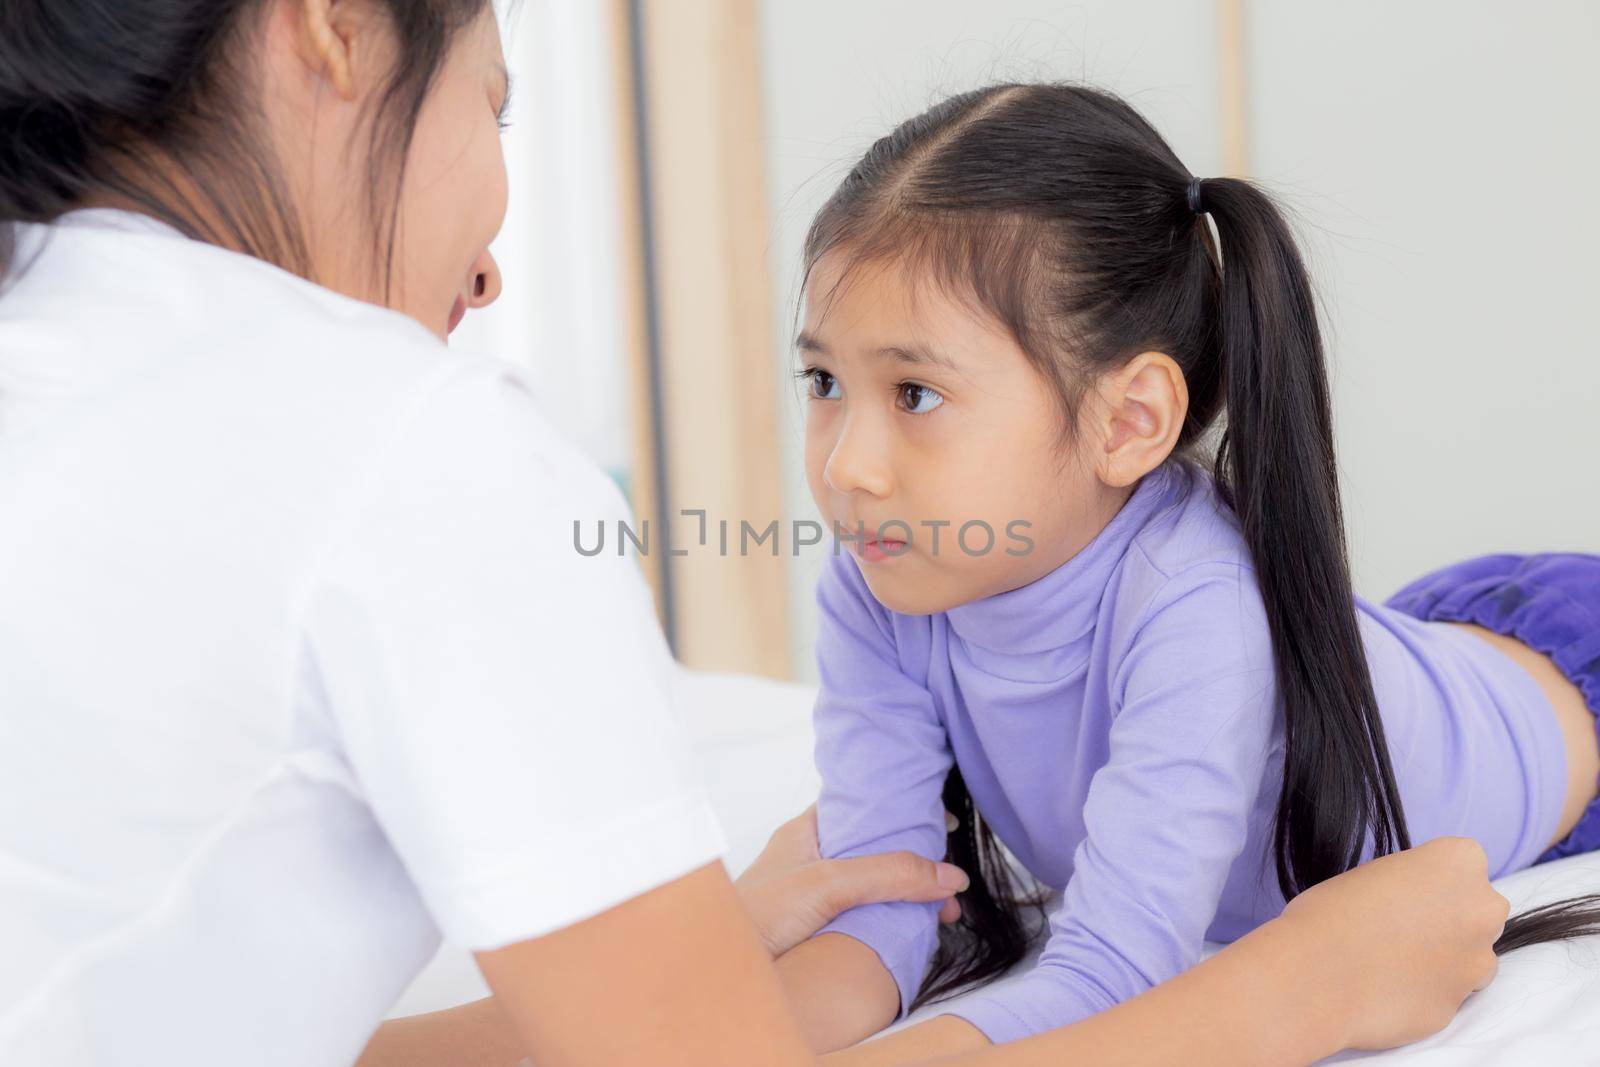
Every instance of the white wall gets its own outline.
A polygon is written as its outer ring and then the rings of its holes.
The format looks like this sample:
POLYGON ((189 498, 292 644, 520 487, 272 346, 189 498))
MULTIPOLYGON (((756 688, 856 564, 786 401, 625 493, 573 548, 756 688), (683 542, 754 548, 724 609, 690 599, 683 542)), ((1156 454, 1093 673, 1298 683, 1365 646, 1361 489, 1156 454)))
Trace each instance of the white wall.
MULTIPOLYGON (((1600 551, 1600 351, 1587 317, 1600 289, 1600 141, 1597 7, 1578 0, 1527 5, 1447 2, 1247 2, 1247 76, 1254 169, 1299 217, 1327 316, 1356 582, 1360 591, 1379 598, 1428 568, 1473 553, 1567 547, 1600 551)), ((1081 78, 1119 91, 1151 118, 1194 173, 1220 170, 1215 14, 1211 0, 1131 0, 1069 4, 1010 0, 765 0, 763 7, 775 284, 782 354, 788 369, 800 241, 811 216, 856 155, 893 125, 947 93, 1005 78, 1081 78)), ((820 555, 793 567, 795 658, 801 677, 814 677, 812 583, 820 555)), ((796 516, 814 516, 799 467, 800 400, 791 388, 783 405, 789 501, 796 516)))
POLYGON ((504 46, 513 83, 510 128, 502 135, 512 193, 504 226, 491 248, 504 274, 504 296, 487 309, 469 314, 452 337, 451 345, 489 353, 526 370, 545 413, 598 463, 625 482, 632 462, 624 316, 623 234, 619 230, 617 205, 621 202, 615 124, 619 112, 609 17, 613 5, 586 0, 497 0, 504 46))
POLYGON ((1365 592, 1384 596, 1421 572, 1453 559, 1486 552, 1600 548, 1600 338, 1593 325, 1600 283, 1600 72, 1600 6, 1585 1, 1404 3, 1350 0, 1337 5, 1254 3, 1249 48, 1255 171, 1295 191, 1322 284, 1336 375, 1336 410, 1357 583, 1365 592))

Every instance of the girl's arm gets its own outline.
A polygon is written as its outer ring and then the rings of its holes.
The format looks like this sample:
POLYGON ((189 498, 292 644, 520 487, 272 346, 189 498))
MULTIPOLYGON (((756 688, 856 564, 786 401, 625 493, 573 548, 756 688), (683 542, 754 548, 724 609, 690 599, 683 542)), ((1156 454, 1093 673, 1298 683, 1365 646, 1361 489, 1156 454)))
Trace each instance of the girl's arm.
MULTIPOLYGON (((1441 1029, 1470 991, 1487 983, 1494 973, 1492 942, 1504 923, 1508 904, 1487 885, 1484 852, 1472 842, 1447 838, 1377 861, 1306 892, 1286 912, 1187 973, 1087 1021, 1020 1041, 937 1060, 946 1067, 1037 1067, 1075 1063, 1129 1067, 1174 1063, 1275 1067, 1306 1064, 1345 1047, 1389 1047, 1441 1029)), ((785 1006, 765 954, 719 864, 713 864, 568 929, 479 956, 479 962, 531 1062, 547 1067, 649 1063, 663 1067, 756 1063, 778 1066, 817 1063, 785 1006)), ((872 1059, 872 1045, 820 1062, 852 1064, 917 1061, 872 1059)))
MULTIPOLYGON (((945 730, 928 689, 902 665, 927 664, 930 636, 928 620, 894 617, 874 599, 852 557, 838 553, 825 562, 817 587, 819 692, 814 715, 816 764, 822 780, 817 819, 822 854, 834 858, 904 850, 935 861, 947 851, 942 790, 953 760, 945 730)), ((892 1023, 910 1002, 938 942, 938 907, 926 904, 888 903, 856 908, 827 925, 818 939, 798 947, 779 962, 779 972, 814 1049, 829 1051, 850 1045, 892 1023)))
POLYGON ((1154 594, 1126 648, 1113 651, 1106 682, 1112 709, 1103 762, 1093 775, 1082 808, 1084 838, 1074 851, 1072 875, 1049 919, 1049 937, 1036 966, 1013 982, 979 991, 948 1009, 995 1042, 1008 1042, 1092 1017, 1196 965, 1237 865, 1264 884, 1231 891, 1257 893, 1243 907, 1270 914, 1283 905, 1272 880, 1270 852, 1244 849, 1277 791, 1279 726, 1270 641, 1255 584, 1235 566, 1206 564, 1175 574, 1154 594))
MULTIPOLYGON (((1104 765, 1096 772, 1082 810, 1086 837, 1074 854, 1074 872, 1050 921, 1050 937, 1036 967, 1013 983, 968 995, 945 1012, 963 1019, 925 1023, 892 1039, 911 1056, 971 1047, 979 1034, 993 1042, 1009 1042, 1094 1016, 1194 966, 1263 797, 1270 795, 1276 714, 1271 655, 1261 604, 1235 567, 1198 567, 1172 578, 1156 597, 1110 679, 1115 707, 1104 765), (1227 633, 1226 642, 1193 641, 1209 628, 1227 633)), ((896 1005, 883 993, 882 972, 894 975, 902 1003, 917 985, 926 956, 912 956, 902 933, 852 914, 868 951, 844 943, 807 945, 780 963, 780 970, 816 1048, 828 1052, 893 1020, 896 1005)), ((849 795, 877 821, 901 807, 896 761, 880 755, 876 774, 842 778, 849 795)), ((827 683, 818 714, 819 729, 830 709, 827 683)), ((819 744, 825 794, 832 781, 819 744)), ((867 745, 842 746, 853 760, 867 745)))
MULTIPOLYGON (((952 1010, 971 1026, 945 1022, 898 1039, 949 1051, 975 1030, 1000 1043, 1087 1018, 1195 965, 1263 787, 1275 718, 1272 660, 1258 597, 1248 597, 1237 568, 1196 568, 1168 582, 1114 668, 1115 718, 1106 739, 1107 761, 1096 773, 1082 810, 1086 833, 1039 964, 1020 981, 966 998, 952 1010), (1191 635, 1226 625, 1230 639, 1221 648, 1197 648, 1191 635)), ((887 614, 871 595, 851 558, 829 559, 819 582, 817 764, 823 781, 818 821, 825 855, 907 848, 934 857, 944 848, 941 788, 951 760, 944 728, 923 685, 901 666, 926 662, 926 638, 913 622, 887 614)), ((937 920, 926 906, 882 905, 850 912, 779 962, 779 971, 812 1046, 823 1053, 845 1047, 893 1022, 914 996, 937 940, 937 920)))

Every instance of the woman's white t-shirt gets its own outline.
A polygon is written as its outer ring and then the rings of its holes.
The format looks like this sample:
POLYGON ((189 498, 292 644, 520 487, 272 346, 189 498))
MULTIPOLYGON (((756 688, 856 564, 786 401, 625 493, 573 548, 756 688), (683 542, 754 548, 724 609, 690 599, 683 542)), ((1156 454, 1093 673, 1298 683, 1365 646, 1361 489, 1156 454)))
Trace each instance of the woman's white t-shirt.
POLYGON ((21 277, 0 298, 0 1064, 23 1065, 331 1065, 352 1063, 383 1014, 444 938, 476 951, 506 945, 576 922, 715 859, 723 847, 669 701, 670 662, 634 559, 577 553, 572 527, 626 514, 613 485, 546 425, 519 379, 493 361, 455 354, 410 318, 342 297, 260 261, 204 244, 144 216, 97 208, 20 230, 21 277))

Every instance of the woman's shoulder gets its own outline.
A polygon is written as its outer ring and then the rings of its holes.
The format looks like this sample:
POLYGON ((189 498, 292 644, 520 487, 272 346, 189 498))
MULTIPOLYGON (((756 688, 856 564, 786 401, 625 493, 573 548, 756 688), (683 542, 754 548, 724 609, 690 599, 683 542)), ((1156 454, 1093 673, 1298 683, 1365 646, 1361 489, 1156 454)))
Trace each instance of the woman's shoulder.
POLYGON ((421 324, 400 312, 349 297, 259 258, 186 237, 167 224, 122 210, 84 209, 47 225, 20 225, 18 256, 0 302, 0 321, 29 323, 31 337, 52 336, 97 350, 98 358, 131 367, 177 366, 193 358, 232 372, 260 361, 282 378, 302 372, 322 378, 326 389, 336 388, 341 377, 381 387, 383 382, 426 372, 450 355, 447 347, 421 324))
POLYGON ((459 479, 467 468, 494 468, 511 456, 518 462, 523 488, 615 509, 607 478, 580 455, 541 410, 531 382, 518 369, 490 355, 452 349, 417 321, 399 312, 341 295, 264 261, 185 237, 166 225, 120 212, 85 213, 62 223, 23 227, 22 267, 0 299, 0 364, 49 367, 51 388, 31 398, 31 427, 44 434, 80 425, 61 418, 67 391, 165 438, 208 443, 196 460, 259 492, 278 485, 309 502, 321 485, 329 495, 345 493, 356 479, 409 463, 415 478, 424 463, 436 465, 439 477, 459 479))
POLYGON ((460 362, 446 344, 418 321, 399 311, 351 297, 259 259, 199 242, 188 242, 183 268, 190 278, 192 308, 209 329, 222 334, 234 327, 240 355, 267 354, 284 372, 297 370, 325 378, 345 377, 371 386, 382 381, 431 375, 447 362, 460 362), (200 298, 211 302, 207 309, 196 305, 200 298))
POLYGON ((474 444, 515 445, 520 452, 565 461, 570 450, 535 401, 532 385, 518 367, 485 353, 450 347, 418 321, 398 311, 349 297, 258 259, 195 242, 185 242, 177 268, 189 283, 173 317, 189 323, 176 327, 164 342, 185 366, 173 375, 196 400, 238 409, 252 403, 277 411, 282 431, 325 449, 331 460, 347 448, 369 452, 375 441, 390 440, 389 452, 427 449, 465 463, 474 444))

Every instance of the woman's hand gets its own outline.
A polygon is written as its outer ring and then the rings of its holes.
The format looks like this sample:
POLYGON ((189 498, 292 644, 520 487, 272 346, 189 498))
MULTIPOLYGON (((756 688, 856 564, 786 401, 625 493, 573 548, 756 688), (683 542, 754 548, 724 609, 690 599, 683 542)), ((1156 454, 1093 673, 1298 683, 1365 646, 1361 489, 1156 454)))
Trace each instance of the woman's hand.
POLYGON ((1476 841, 1464 838, 1439 838, 1404 852, 1379 858, 1302 893, 1289 903, 1280 920, 1323 948, 1305 953, 1304 965, 1323 973, 1328 993, 1344 995, 1348 1028, 1343 1047, 1370 1049, 1387 1048, 1417 1040, 1445 1027, 1470 993, 1486 986, 1496 974, 1497 958, 1492 948, 1507 919, 1510 903, 1488 884, 1486 853, 1476 841))
MULTIPOLYGON (((1497 969, 1492 946, 1508 914, 1508 903, 1488 884, 1486 856, 1474 841, 1448 837, 1369 863, 1303 893, 1278 917, 1174 979, 1082 1022, 1015 1042, 938 1059, 955 1067, 1040 1067, 1068 1062, 1127 1067, 1182 1063, 1196 1067, 1285 1067, 1310 1063, 1346 1047, 1392 1047, 1443 1028, 1469 993, 1487 984, 1497 969)), ((540 1063, 814 1063, 759 946, 751 943, 720 864, 714 865, 563 930, 477 957, 501 1006, 470 1006, 437 1016, 453 1016, 480 1008, 494 1018, 494 1036, 453 1034, 458 1052, 464 1037, 495 1043, 481 1062, 510 1063, 518 1054, 540 1063)), ((816 859, 815 814, 808 812, 780 829, 745 878, 739 894, 756 911, 769 954, 806 937, 840 909, 877 899, 948 899, 952 888, 938 887, 936 865, 889 865, 816 859)), ((839 1062, 890 1062, 887 1039, 841 1053, 839 1062)), ((421 1048, 416 1033, 398 1034, 390 1049, 407 1057, 421 1048)), ((363 1064, 392 1062, 370 1051, 363 1064)))
POLYGON ((777 829, 761 854, 734 884, 769 953, 775 958, 810 937, 840 913, 863 904, 897 900, 922 902, 945 901, 940 914, 941 921, 953 921, 961 914, 953 895, 968 888, 968 876, 958 868, 904 851, 835 861, 820 858, 815 805, 777 829))

